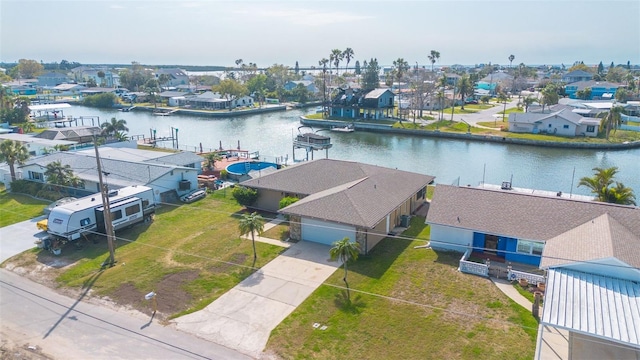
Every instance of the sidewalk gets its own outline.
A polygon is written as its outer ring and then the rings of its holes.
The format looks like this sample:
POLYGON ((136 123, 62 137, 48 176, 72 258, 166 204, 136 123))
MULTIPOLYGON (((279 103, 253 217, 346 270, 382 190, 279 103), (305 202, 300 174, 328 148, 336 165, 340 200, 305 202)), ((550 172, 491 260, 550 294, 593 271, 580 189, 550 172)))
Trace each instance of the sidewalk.
MULTIPOLYGON (((490 278, 495 285, 500 290, 506 295, 514 301, 526 309, 531 311, 533 303, 526 298, 517 291, 511 283, 504 279, 490 278)), ((542 315, 542 308, 540 308, 539 314, 542 315)))
MULTIPOLYGON (((255 235, 255 241, 261 242, 283 247, 288 248, 293 244, 291 243, 273 239, 255 235)), ((269 222, 264 224, 263 231, 265 232, 271 229, 281 223, 285 221, 282 215, 278 215, 278 216, 269 222)), ((240 238, 251 240, 251 234, 243 234, 240 238)))

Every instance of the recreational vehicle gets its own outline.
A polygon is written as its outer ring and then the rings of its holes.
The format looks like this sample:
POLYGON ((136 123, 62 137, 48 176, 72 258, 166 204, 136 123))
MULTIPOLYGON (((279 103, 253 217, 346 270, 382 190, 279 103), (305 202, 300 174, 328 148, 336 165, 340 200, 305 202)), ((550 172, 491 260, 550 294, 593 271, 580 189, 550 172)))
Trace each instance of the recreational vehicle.
MULTIPOLYGON (((62 204, 52 209, 48 217, 46 225, 47 232, 55 239, 62 240, 63 242, 77 240, 85 233, 98 232, 105 233, 104 216, 105 211, 100 192, 69 203, 62 204)), ((154 212, 156 207, 153 191, 150 187, 142 186, 131 186, 108 192, 108 196, 112 222, 114 231, 149 219, 154 212)))

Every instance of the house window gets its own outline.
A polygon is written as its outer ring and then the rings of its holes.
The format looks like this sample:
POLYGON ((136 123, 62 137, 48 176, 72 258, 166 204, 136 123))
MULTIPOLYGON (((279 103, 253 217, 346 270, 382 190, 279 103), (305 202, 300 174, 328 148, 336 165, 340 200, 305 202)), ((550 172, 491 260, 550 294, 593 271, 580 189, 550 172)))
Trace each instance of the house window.
POLYGON ((586 132, 595 132, 595 126, 591 125, 592 126, 587 126, 586 132))
POLYGON ((544 247, 544 243, 531 241, 522 240, 518 240, 517 247, 517 253, 532 255, 536 255, 541 256, 544 247))
POLYGON ((569 129, 569 125, 563 125, 564 130, 565 129, 569 129))
POLYGON ((29 172, 29 179, 43 181, 43 174, 41 173, 30 171, 29 172))

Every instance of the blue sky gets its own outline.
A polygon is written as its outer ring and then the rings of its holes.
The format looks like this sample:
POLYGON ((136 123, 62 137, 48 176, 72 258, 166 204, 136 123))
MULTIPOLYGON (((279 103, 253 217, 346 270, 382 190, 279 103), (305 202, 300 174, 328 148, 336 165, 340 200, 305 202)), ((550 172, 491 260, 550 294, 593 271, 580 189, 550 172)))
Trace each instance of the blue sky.
POLYGON ((24 58, 47 62, 66 60, 84 63, 129 63, 134 60, 144 64, 218 65, 231 66, 237 58, 263 66, 279 63, 292 66, 297 61, 303 66, 315 65, 333 49, 353 48, 355 55, 353 63, 375 57, 384 65, 400 57, 412 64, 428 64, 427 56, 432 48, 441 52, 440 64, 508 63, 508 55, 515 55, 514 64, 570 64, 578 60, 590 64, 640 62, 640 1, 594 1, 584 0, 528 1, 522 0, 500 1, 434 1, 426 0, 404 1, 326 1, 322 0, 256 1, 231 0, 169 1, 126 0, 122 1, 88 0, 80 1, 48 0, 0 0, 0 61, 9 62, 24 58))

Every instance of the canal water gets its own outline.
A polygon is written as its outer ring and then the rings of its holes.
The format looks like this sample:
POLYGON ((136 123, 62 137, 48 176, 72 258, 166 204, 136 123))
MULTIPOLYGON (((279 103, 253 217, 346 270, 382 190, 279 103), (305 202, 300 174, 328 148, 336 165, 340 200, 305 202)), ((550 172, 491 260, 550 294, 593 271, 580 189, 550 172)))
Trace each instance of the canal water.
MULTIPOLYGON (((333 146, 328 152, 329 158, 361 162, 436 176, 436 183, 468 185, 476 186, 483 181, 493 184, 511 181, 514 187, 528 188, 585 195, 590 195, 585 187, 577 187, 580 177, 593 175, 592 168, 618 166, 617 180, 632 188, 640 199, 640 149, 617 151, 605 151, 535 147, 509 144, 501 144, 362 132, 344 133, 322 131, 319 133, 331 137, 333 146)), ((104 110, 74 105, 71 109, 65 110, 65 115, 76 117, 98 116, 101 122, 107 121, 113 117, 126 120, 130 135, 144 135, 149 138, 151 128, 155 129, 158 137, 171 135, 172 127, 178 129, 178 147, 183 150, 198 151, 201 143, 204 150, 217 149, 221 143, 224 149, 237 148, 239 140, 242 150, 259 151, 260 159, 268 161, 285 160, 289 163, 293 162, 292 138, 300 131, 309 132, 309 128, 300 128, 299 117, 314 110, 294 110, 239 117, 217 118, 177 115, 157 116, 145 111, 120 112, 113 110, 104 110)), ((298 149, 295 154, 297 160, 306 158, 304 150, 298 149)), ((314 152, 314 159, 326 157, 324 151, 314 152)), ((171 148, 173 143, 169 141, 159 145, 171 148)), ((400 177, 397 184, 403 184, 400 177)))

